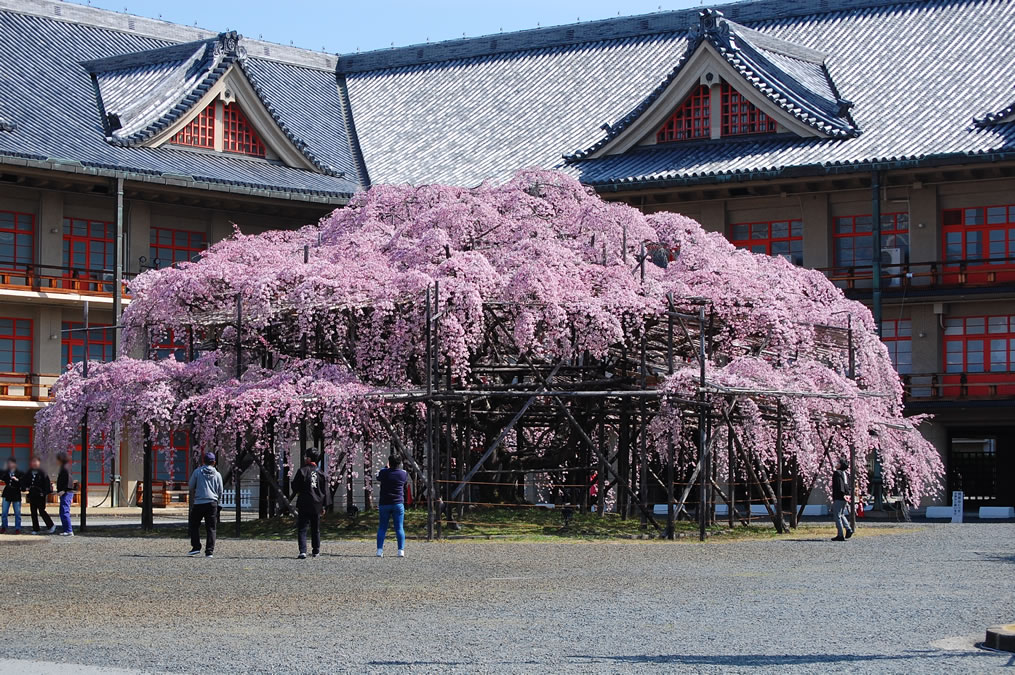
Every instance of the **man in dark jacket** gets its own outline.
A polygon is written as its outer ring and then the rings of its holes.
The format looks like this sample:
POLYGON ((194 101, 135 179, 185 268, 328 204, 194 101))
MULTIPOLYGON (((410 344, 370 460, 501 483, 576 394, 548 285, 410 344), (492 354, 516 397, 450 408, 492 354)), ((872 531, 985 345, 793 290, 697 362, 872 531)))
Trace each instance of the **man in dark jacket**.
POLYGON ((58 476, 57 483, 57 493, 60 499, 59 513, 62 526, 61 536, 74 536, 70 514, 70 508, 72 503, 74 492, 74 485, 70 473, 70 457, 64 452, 57 453, 57 458, 61 466, 58 476))
POLYGON ((404 509, 405 493, 408 482, 408 473, 401 469, 401 459, 395 455, 390 455, 388 463, 388 467, 381 470, 376 478, 380 484, 379 513, 380 520, 377 536, 377 557, 383 557, 383 547, 389 521, 393 519, 398 547, 398 557, 404 557, 405 536, 404 531, 404 509))
POLYGON ((22 493, 24 481, 24 475, 18 470, 16 458, 12 457, 7 460, 6 469, 0 477, 4 483, 2 494, 2 524, 0 524, 0 535, 7 532, 9 511, 12 506, 15 514, 15 529, 14 534, 20 534, 21 526, 22 493))
POLYGON ((200 523, 204 519, 207 535, 205 549, 205 558, 212 558, 216 542, 216 530, 219 507, 224 490, 222 476, 215 467, 216 458, 213 453, 209 452, 204 455, 204 464, 193 471, 188 483, 190 498, 189 531, 192 547, 187 556, 195 556, 201 553, 200 532, 200 523))
POLYGON ((832 541, 844 541, 853 535, 847 513, 847 497, 850 493, 849 482, 846 471, 849 465, 845 459, 840 459, 837 469, 833 474, 832 486, 833 514, 837 530, 837 535, 832 541))
POLYGON ((49 534, 53 534, 57 530, 46 509, 46 499, 52 491, 52 483, 47 473, 41 469, 40 460, 34 456, 30 461, 30 469, 25 478, 25 486, 28 491, 28 499, 31 511, 32 523, 32 534, 40 534, 38 519, 41 515, 49 534))
POLYGON ((292 481, 292 488, 296 501, 298 514, 297 523, 298 533, 299 559, 305 559, 307 555, 307 530, 310 529, 313 557, 318 557, 320 553, 321 540, 320 521, 330 500, 326 477, 319 469, 313 457, 308 456, 303 467, 295 475, 292 481))

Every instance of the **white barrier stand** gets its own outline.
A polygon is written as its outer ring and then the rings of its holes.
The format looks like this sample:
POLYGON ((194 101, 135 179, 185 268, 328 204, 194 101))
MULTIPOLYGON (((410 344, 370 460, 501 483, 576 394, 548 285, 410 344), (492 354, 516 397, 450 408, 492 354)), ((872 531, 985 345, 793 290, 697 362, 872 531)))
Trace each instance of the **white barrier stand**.
POLYGON ((925 517, 929 519, 952 519, 952 506, 927 506, 925 512, 925 517))
POLYGON ((964 493, 961 491, 953 491, 952 496, 952 508, 951 523, 963 523, 964 507, 964 493))
POLYGON ((981 519, 1015 519, 1015 507, 996 507, 980 507, 978 517, 981 519))

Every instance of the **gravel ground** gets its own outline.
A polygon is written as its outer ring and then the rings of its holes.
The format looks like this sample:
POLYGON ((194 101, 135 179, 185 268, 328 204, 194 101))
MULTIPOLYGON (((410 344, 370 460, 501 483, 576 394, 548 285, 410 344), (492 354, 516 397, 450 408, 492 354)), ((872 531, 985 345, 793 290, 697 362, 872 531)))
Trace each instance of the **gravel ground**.
POLYGON ((5 586, 0 671, 21 672, 15 659, 170 672, 366 671, 517 672, 552 671, 615 672, 650 668, 669 671, 930 672, 981 671, 1014 663, 1013 656, 974 649, 987 625, 1015 620, 1015 524, 926 525, 864 527, 847 544, 827 542, 827 531, 805 527, 783 538, 698 543, 641 541, 600 543, 410 542, 407 559, 373 557, 370 542, 326 542, 321 559, 295 560, 295 543, 222 539, 213 559, 184 557, 186 542, 176 539, 5 537, 0 542, 0 572, 5 586))

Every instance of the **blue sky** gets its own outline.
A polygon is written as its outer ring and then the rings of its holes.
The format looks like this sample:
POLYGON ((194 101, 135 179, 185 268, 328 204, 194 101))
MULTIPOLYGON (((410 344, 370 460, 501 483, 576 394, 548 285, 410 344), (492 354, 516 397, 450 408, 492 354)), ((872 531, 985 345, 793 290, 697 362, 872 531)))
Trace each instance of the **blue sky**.
POLYGON ((328 0, 292 0, 264 2, 259 1, 207 0, 80 0, 79 3, 132 14, 216 30, 235 30, 246 36, 311 49, 332 52, 350 52, 419 43, 486 34, 574 22, 636 14, 698 6, 702 0, 516 0, 509 2, 450 0, 412 2, 328 0))

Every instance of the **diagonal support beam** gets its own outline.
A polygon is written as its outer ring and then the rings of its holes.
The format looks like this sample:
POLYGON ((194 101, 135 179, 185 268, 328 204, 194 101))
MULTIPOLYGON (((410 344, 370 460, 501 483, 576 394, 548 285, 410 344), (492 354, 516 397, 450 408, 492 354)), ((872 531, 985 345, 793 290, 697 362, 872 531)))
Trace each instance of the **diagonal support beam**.
POLYGON ((561 365, 557 363, 547 378, 540 376, 544 387, 542 391, 535 393, 526 400, 524 404, 504 428, 462 480, 452 493, 451 500, 456 499, 463 491, 468 482, 479 472, 483 465, 503 442, 525 414, 536 398, 545 394, 561 365))

